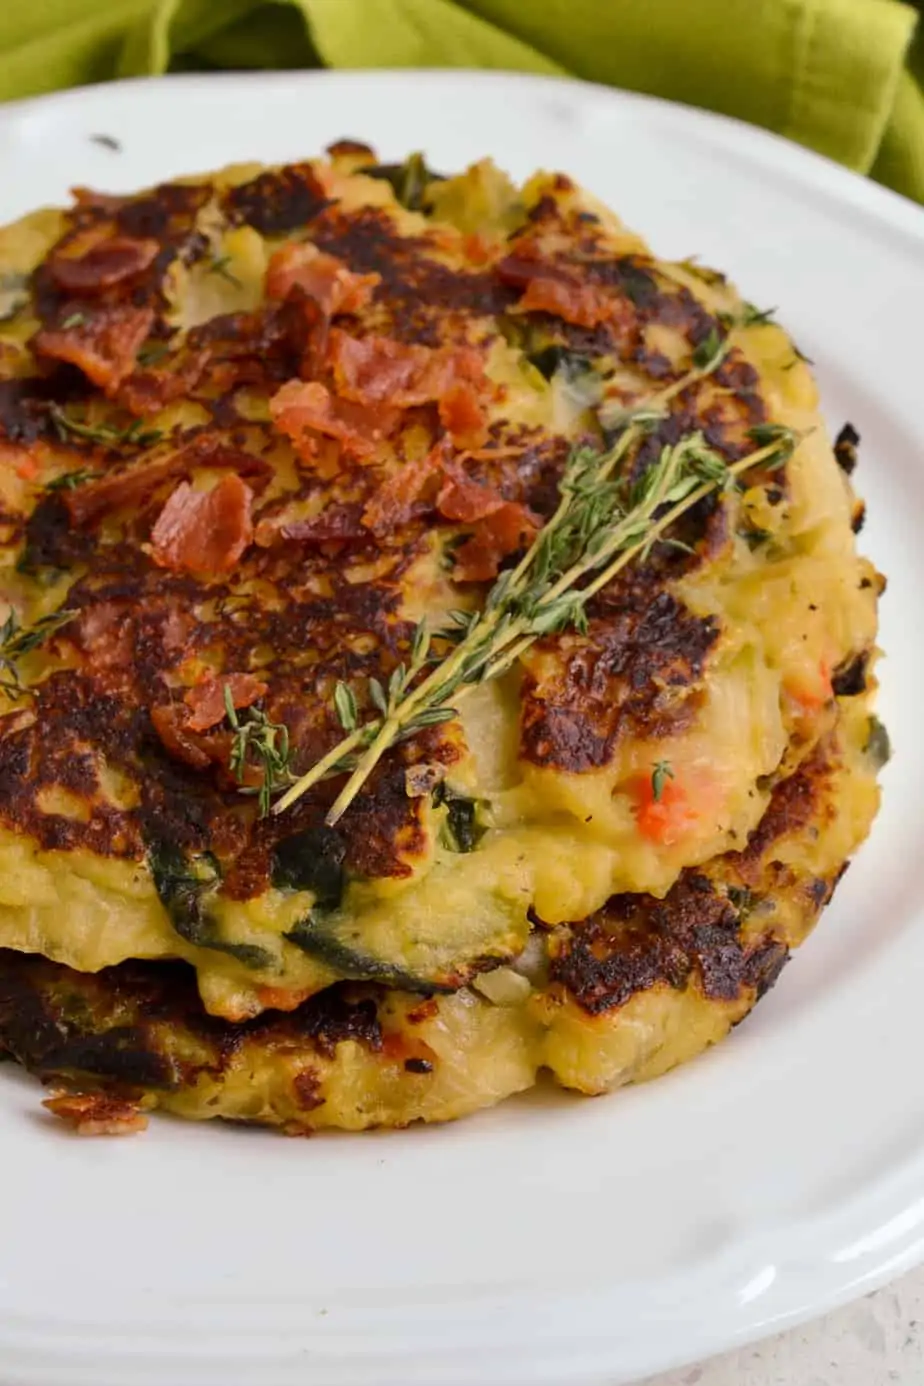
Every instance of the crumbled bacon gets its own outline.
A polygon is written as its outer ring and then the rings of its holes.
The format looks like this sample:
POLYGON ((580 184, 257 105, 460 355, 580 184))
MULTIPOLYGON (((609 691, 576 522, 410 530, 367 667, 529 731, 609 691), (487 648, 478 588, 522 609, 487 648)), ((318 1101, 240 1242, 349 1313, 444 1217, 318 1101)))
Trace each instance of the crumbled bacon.
POLYGON ((225 574, 231 570, 253 538, 251 511, 253 492, 234 472, 208 491, 197 491, 187 482, 182 482, 170 496, 152 531, 152 555, 159 566, 204 576, 225 574))
POLYGON ((441 422, 456 445, 461 448, 474 449, 481 447, 488 437, 487 418, 474 388, 468 382, 460 382, 451 386, 439 401, 439 414, 441 422))
POLYGON ((169 365, 135 369, 119 386, 116 398, 133 415, 144 417, 158 412, 170 403, 187 395, 198 385, 209 363, 209 354, 206 350, 188 351, 178 360, 171 360, 169 365))
POLYGON ((191 713, 186 722, 187 729, 194 733, 206 731, 220 723, 226 716, 226 690, 235 709, 247 708, 264 696, 267 691, 268 685, 249 673, 230 673, 211 677, 187 691, 184 700, 191 713))
POLYGON ((523 505, 512 502, 505 502, 478 523, 471 537, 455 551, 453 577, 458 581, 486 581, 496 578, 501 560, 515 552, 532 539, 538 528, 537 518, 523 505))
POLYGON ((361 508, 359 504, 332 505, 327 506, 320 514, 312 518, 300 519, 287 519, 284 513, 267 517, 258 524, 255 536, 256 543, 262 547, 268 548, 280 540, 296 542, 308 546, 318 547, 330 543, 337 544, 352 543, 357 541, 368 542, 370 537, 362 522, 361 508))
POLYGON ((310 429, 339 441, 345 451, 359 459, 372 457, 383 440, 396 426, 399 417, 396 410, 380 406, 373 408, 334 396, 321 383, 293 380, 286 383, 270 400, 271 417, 277 428, 289 437, 298 451, 307 450, 309 458, 313 453, 313 441, 306 431, 310 429))
POLYGON ((415 506, 422 496, 428 484, 438 473, 445 460, 446 440, 441 440, 420 459, 406 462, 377 488, 363 510, 362 521, 367 528, 380 535, 392 531, 411 517, 415 506))
POLYGON ((33 350, 40 356, 73 364, 108 395, 112 395, 134 368, 138 350, 148 335, 154 319, 153 309, 127 306, 115 306, 96 309, 71 327, 61 326, 41 329, 32 340, 33 350))
POLYGON ((365 405, 386 404, 405 409, 441 400, 452 388, 461 384, 483 385, 485 380, 481 353, 473 348, 440 347, 435 349, 417 345, 408 345, 387 337, 375 336, 355 338, 339 329, 333 329, 330 334, 328 357, 333 370, 338 394, 365 405))
POLYGON ((283 300, 296 286, 317 303, 327 316, 358 312, 367 305, 381 277, 377 274, 355 274, 338 258, 320 251, 310 242, 283 245, 271 256, 266 275, 265 290, 268 297, 283 300))
POLYGON ((612 307, 604 291, 592 285, 549 278, 536 278, 531 281, 515 309, 518 312, 540 311, 549 313, 575 325, 592 328, 610 319, 612 307))
POLYGON ((43 1102, 43 1106, 55 1116, 64 1121, 80 1136, 121 1136, 135 1134, 145 1130, 148 1124, 147 1117, 140 1111, 137 1102, 105 1094, 59 1094, 43 1102))
POLYGON ((266 460, 207 436, 171 453, 133 464, 119 471, 107 474, 65 492, 63 498, 74 524, 83 526, 94 521, 101 515, 124 505, 136 505, 149 497, 166 481, 187 476, 198 465, 233 468, 239 474, 267 475, 271 469, 266 460))
POLYGON ((521 253, 509 255, 498 263, 497 272, 503 283, 526 290, 513 311, 520 312, 544 311, 576 325, 593 328, 613 318, 619 302, 601 286, 581 281, 565 267, 545 262, 525 246, 521 253))
POLYGON ((150 267, 160 251, 159 241, 149 238, 139 239, 115 236, 97 243, 79 257, 57 254, 51 256, 47 262, 48 271, 55 283, 67 293, 78 295, 90 295, 104 291, 127 280, 133 279, 150 267))
POLYGON ((490 488, 468 478, 457 469, 453 469, 446 478, 437 499, 437 507, 442 515, 447 519, 467 524, 472 524, 493 514, 507 504, 503 497, 490 488))

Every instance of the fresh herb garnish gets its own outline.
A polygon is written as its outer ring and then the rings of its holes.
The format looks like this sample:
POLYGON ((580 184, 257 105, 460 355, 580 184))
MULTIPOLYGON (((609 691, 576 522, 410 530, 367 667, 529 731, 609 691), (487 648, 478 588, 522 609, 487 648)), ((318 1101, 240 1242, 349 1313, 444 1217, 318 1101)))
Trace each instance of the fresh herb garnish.
POLYGON ((696 346, 692 354, 692 360, 695 367, 704 372, 711 372, 724 358, 730 348, 730 343, 727 336, 723 338, 716 327, 712 327, 706 335, 696 346))
POLYGON ((660 802, 663 795, 666 780, 675 778, 670 762, 666 760, 660 760, 653 765, 651 777, 652 797, 655 803, 660 802))
POLYGON ((227 254, 221 255, 216 255, 212 257, 207 266, 207 272, 218 275, 237 288, 242 288, 242 282, 229 268, 231 261, 231 256, 227 254))
POLYGON ((88 469, 78 469, 60 475, 48 482, 45 489, 50 492, 55 492, 75 489, 95 477, 98 474, 88 469))
POLYGON ((86 314, 81 311, 75 311, 68 315, 61 323, 61 327, 65 330, 85 325, 87 321, 86 314))
POLYGON ((283 813, 311 787, 331 775, 352 772, 324 821, 335 825, 388 749, 422 730, 459 716, 454 703, 474 686, 503 675, 538 638, 569 628, 587 631, 586 604, 635 558, 644 559, 669 527, 712 491, 733 487, 738 476, 760 463, 768 469, 784 465, 800 439, 792 429, 769 424, 750 431, 757 449, 729 465, 698 430, 663 448, 657 461, 640 477, 631 480, 630 455, 667 413, 667 402, 716 370, 730 350, 730 337, 713 328, 694 351, 691 370, 660 392, 632 406, 617 405, 599 413, 601 427, 616 441, 604 451, 578 445, 569 458, 559 485, 559 506, 516 566, 501 573, 487 594, 483 609, 449 612, 449 626, 432 633, 421 623, 414 637, 410 666, 401 665, 392 673, 387 691, 375 678, 368 681, 367 696, 378 715, 360 724, 356 697, 342 684, 335 692, 335 712, 347 736, 284 792, 272 811, 283 813), (415 679, 428 663, 436 667, 414 686, 415 679), (441 654, 429 653, 435 642, 441 654))
POLYGON ((792 347, 794 354, 792 359, 783 369, 787 371, 791 370, 801 362, 811 366, 815 365, 815 360, 802 352, 795 342, 791 342, 792 347))
POLYGON ((269 814, 273 794, 292 783, 293 777, 289 768, 290 750, 288 729, 284 724, 272 722, 260 708, 250 707, 240 713, 235 709, 230 687, 226 684, 224 688, 224 701, 227 718, 235 732, 227 766, 243 792, 258 795, 260 817, 269 814), (261 771, 260 785, 252 787, 244 784, 247 770, 255 767, 261 771))
POLYGON ((773 308, 762 311, 749 302, 744 302, 737 320, 739 326, 746 327, 765 325, 773 321, 777 310, 773 308))
POLYGON ((145 429, 143 421, 135 418, 127 427, 121 429, 106 423, 91 425, 73 418, 57 405, 52 403, 49 413, 61 441, 66 441, 69 434, 110 447, 130 445, 140 447, 152 446, 163 438, 163 431, 154 429, 145 429))
POLYGON ((0 628, 0 687, 10 698, 19 698, 26 691, 22 685, 17 662, 21 657, 35 650, 50 636, 67 624, 78 613, 70 608, 50 613, 26 628, 22 626, 15 611, 11 610, 0 628))
POLYGON ((764 464, 765 470, 773 470, 785 464, 798 441, 798 435, 785 425, 771 424, 756 425, 748 430, 748 436, 759 448, 776 447, 780 449, 779 453, 764 464))
POLYGON ((336 709, 347 736, 289 788, 275 806, 275 813, 286 811, 308 788, 331 774, 353 771, 326 818, 329 824, 337 823, 387 749, 424 728, 457 717, 456 701, 471 687, 503 675, 538 638, 570 627, 586 631, 586 603, 634 559, 645 556, 662 534, 699 500, 759 463, 768 465, 789 455, 797 440, 791 431, 729 465, 695 432, 664 448, 656 464, 634 482, 619 472, 634 447, 662 414, 647 404, 628 420, 616 445, 603 453, 584 446, 574 449, 561 480, 559 507, 515 568, 503 572, 494 583, 481 610, 450 612, 450 626, 431 634, 419 626, 410 667, 398 666, 387 689, 370 679, 367 696, 380 715, 360 725, 342 692, 336 709), (436 667, 414 687, 415 674, 432 661, 436 667), (428 653, 436 641, 443 654, 433 662, 428 653))

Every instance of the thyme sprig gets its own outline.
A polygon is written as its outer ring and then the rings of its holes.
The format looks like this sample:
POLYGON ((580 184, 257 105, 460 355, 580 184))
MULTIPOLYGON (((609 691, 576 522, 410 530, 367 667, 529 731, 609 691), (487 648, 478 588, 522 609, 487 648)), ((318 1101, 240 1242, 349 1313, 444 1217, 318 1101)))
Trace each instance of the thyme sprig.
POLYGON ((289 767, 290 753, 289 733, 285 724, 272 722, 263 710, 252 706, 239 713, 234 704, 230 687, 226 684, 223 691, 226 716, 234 732, 228 763, 228 767, 242 792, 258 795, 260 817, 269 814, 273 794, 291 783, 293 778, 289 767), (245 784, 247 771, 253 767, 261 771, 260 784, 252 786, 245 784))
POLYGON ((30 626, 23 627, 16 612, 11 610, 0 628, 0 688, 10 698, 19 698, 25 694, 18 666, 18 659, 39 647, 46 639, 67 624, 77 613, 72 609, 62 609, 46 615, 30 626))
POLYGON ((134 419, 127 427, 120 429, 108 423, 92 425, 72 417, 56 404, 52 404, 49 412, 58 435, 63 441, 67 441, 69 434, 110 447, 130 445, 140 447, 151 446, 163 438, 162 430, 146 429, 142 420, 134 419))
POLYGON ((97 472, 87 469, 77 469, 59 475, 48 482, 45 489, 50 492, 57 492, 75 489, 98 476, 97 472))
POLYGON ((799 440, 791 430, 777 428, 745 457, 729 465, 696 431, 662 450, 657 462, 638 478, 623 474, 623 465, 634 446, 663 414, 647 405, 626 418, 618 441, 604 453, 580 446, 571 455, 561 481, 559 506, 517 566, 501 574, 490 590, 482 610, 450 612, 450 625, 430 635, 419 628, 414 647, 429 650, 435 641, 446 652, 427 675, 413 687, 411 669, 398 671, 394 694, 370 683, 370 700, 380 715, 360 725, 355 695, 342 684, 335 693, 335 708, 347 736, 288 789, 273 809, 281 814, 320 779, 350 769, 350 776, 327 815, 327 824, 336 824, 388 749, 424 727, 458 716, 455 702, 474 686, 501 676, 539 637, 569 628, 586 631, 586 606, 628 563, 649 553, 653 545, 674 522, 713 490, 730 488, 738 475, 757 465, 780 466, 799 440))

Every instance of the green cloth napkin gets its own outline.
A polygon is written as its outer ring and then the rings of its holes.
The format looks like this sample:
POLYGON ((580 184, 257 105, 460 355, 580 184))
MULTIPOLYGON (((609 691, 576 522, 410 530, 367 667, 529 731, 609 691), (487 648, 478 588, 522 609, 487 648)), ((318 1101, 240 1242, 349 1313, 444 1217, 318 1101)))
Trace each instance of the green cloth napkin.
POLYGON ((775 130, 924 202, 924 46, 914 5, 897 0, 0 0, 0 99, 21 97, 112 77, 191 69, 414 66, 481 67, 562 73, 711 108, 775 130))

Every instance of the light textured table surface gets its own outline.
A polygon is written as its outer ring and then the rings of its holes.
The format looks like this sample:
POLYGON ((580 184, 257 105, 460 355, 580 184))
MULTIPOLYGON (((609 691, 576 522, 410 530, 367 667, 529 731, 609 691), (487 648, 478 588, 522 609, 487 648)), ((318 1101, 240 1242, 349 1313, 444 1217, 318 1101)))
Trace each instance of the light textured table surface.
POLYGON ((734 1351, 699 1366, 691 1366, 649 1379, 642 1386, 924 1386, 924 1267, 891 1285, 803 1327, 776 1336, 750 1348, 734 1351))

